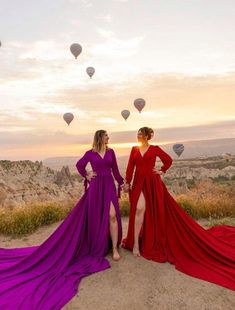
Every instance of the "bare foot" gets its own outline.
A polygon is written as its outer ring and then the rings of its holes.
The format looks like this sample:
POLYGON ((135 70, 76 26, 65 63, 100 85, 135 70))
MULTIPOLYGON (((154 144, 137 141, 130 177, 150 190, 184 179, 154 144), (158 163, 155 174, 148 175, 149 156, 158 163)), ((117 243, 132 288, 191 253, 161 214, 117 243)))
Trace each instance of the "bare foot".
POLYGON ((136 257, 140 257, 141 256, 140 253, 139 248, 136 246, 134 246, 133 249, 133 255, 136 257))
POLYGON ((113 260, 115 261, 119 261, 121 257, 120 256, 117 249, 113 249, 113 260))

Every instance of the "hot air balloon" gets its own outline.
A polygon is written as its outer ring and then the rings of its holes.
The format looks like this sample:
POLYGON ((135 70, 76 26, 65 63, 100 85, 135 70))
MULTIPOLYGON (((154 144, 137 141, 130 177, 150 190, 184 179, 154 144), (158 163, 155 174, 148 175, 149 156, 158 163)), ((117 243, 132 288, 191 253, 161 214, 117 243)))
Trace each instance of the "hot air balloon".
POLYGON ((129 110, 124 110, 120 112, 122 113, 121 114, 124 119, 127 120, 128 116, 129 118, 130 112, 129 110))
POLYGON ((2 44, 0 40, 0 48, 2 44))
POLYGON ((229 153, 223 153, 222 155, 223 159, 227 160, 225 161, 230 161, 232 159, 232 155, 229 153))
POLYGON ((144 107, 146 103, 144 99, 140 98, 134 100, 134 105, 139 112, 140 114, 141 112, 144 107))
POLYGON ((179 158, 181 154, 182 154, 184 150, 184 145, 182 144, 174 144, 173 146, 173 150, 178 156, 179 158))
POLYGON ((70 47, 70 50, 73 55, 74 55, 75 59, 77 59, 77 57, 81 54, 82 50, 82 46, 81 45, 77 43, 73 43, 70 47))
POLYGON ((71 113, 65 113, 63 116, 63 118, 68 125, 71 123, 74 118, 74 115, 71 113))
POLYGON ((92 77, 93 76, 95 72, 95 68, 93 67, 88 67, 86 70, 87 73, 90 77, 91 79, 92 77))

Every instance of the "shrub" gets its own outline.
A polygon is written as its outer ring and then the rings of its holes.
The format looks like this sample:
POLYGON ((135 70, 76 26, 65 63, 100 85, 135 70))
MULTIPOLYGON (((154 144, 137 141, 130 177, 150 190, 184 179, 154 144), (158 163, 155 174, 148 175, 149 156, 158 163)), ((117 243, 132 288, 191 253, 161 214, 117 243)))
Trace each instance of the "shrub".
MULTIPOLYGON (((195 185, 187 194, 177 196, 176 200, 189 215, 195 219, 206 218, 208 219, 211 226, 215 225, 216 220, 226 218, 224 217, 230 218, 230 223, 235 217, 235 187, 233 185, 227 185, 215 183, 211 180, 197 182, 195 185)), ((15 236, 20 236, 32 233, 41 226, 51 224, 64 219, 75 206, 76 201, 71 200, 66 203, 42 203, 34 205, 20 206, 13 208, 5 208, 0 209, 0 233, 15 236)), ((123 193, 119 203, 121 216, 128 216, 130 211, 129 198, 129 194, 123 193)))
POLYGON ((66 205, 59 203, 44 203, 36 205, 32 204, 24 207, 20 206, 12 209, 4 209, 0 210, 0 233, 5 234, 9 234, 15 236, 23 235, 31 233, 41 226, 51 224, 61 220, 65 218, 74 206, 74 202, 69 201, 66 205))
POLYGON ((235 217, 235 190, 234 186, 230 186, 228 185, 224 186, 219 184, 216 184, 209 180, 199 182, 187 195, 182 195, 176 198, 177 200, 186 211, 196 219, 201 218, 212 218, 235 217))
POLYGON ((119 204, 120 212, 121 216, 128 216, 130 211, 129 196, 128 194, 123 194, 121 199, 119 200, 119 204))

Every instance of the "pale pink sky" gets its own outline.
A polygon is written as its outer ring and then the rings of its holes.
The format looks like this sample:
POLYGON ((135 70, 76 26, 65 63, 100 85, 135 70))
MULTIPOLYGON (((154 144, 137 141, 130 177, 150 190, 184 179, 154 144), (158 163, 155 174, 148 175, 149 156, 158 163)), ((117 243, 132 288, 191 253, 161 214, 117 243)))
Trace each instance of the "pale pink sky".
POLYGON ((127 152, 128 148, 135 142, 135 133, 139 127, 147 125, 156 129, 155 143, 179 142, 191 140, 235 137, 235 52, 235 10, 234 1, 179 1, 102 0, 98 1, 87 0, 33 1, 22 0, 1 3, 2 16, 0 20, 1 38, 0 59, 1 63, 0 78, 0 158, 21 159, 42 159, 50 156, 81 155, 92 141, 94 131, 103 128, 109 132, 113 146, 121 153, 127 152), (72 42, 79 42, 83 47, 83 51, 76 62, 68 49, 72 42), (146 106, 140 115, 133 105, 134 98, 145 97, 146 106), (68 128, 61 116, 66 112, 72 112, 76 117, 68 128), (90 81, 85 72, 87 66, 93 66, 97 69, 94 78, 90 81), (120 111, 127 108, 132 113, 126 122, 121 118, 120 111))

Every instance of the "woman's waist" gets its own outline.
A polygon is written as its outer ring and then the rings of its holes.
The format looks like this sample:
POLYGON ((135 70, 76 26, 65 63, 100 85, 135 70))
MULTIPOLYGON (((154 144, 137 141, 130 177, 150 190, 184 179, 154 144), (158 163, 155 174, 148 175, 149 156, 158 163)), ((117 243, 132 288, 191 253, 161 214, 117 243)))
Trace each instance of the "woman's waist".
POLYGON ((96 175, 97 176, 112 176, 112 175, 111 171, 105 171, 93 170, 93 171, 96 175))
POLYGON ((138 171, 138 168, 135 172, 135 175, 138 176, 143 176, 141 177, 148 176, 152 176, 156 175, 156 173, 153 169, 155 168, 153 166, 152 168, 146 169, 139 169, 138 171))

